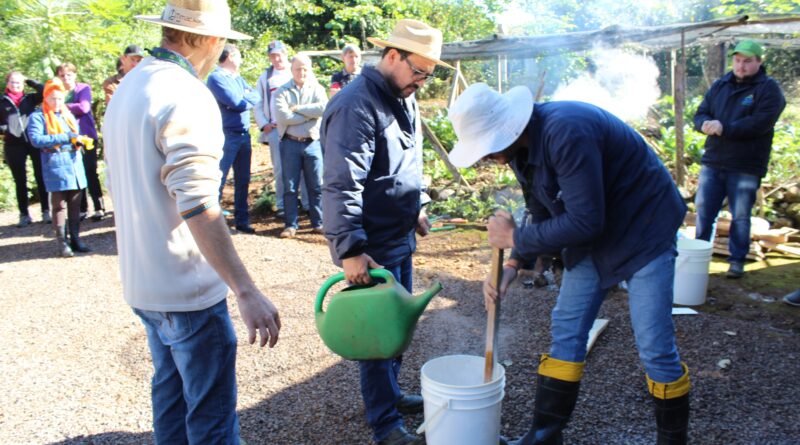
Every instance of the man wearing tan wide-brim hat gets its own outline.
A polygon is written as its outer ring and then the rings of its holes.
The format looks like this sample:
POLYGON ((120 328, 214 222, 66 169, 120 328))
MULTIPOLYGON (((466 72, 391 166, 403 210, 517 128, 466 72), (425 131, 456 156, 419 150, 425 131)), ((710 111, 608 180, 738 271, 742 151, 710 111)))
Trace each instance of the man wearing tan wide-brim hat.
POLYGON ((169 0, 161 16, 136 17, 163 26, 161 46, 152 50, 121 82, 107 108, 103 130, 106 147, 107 176, 114 204, 117 242, 124 298, 144 324, 153 361, 152 399, 155 443, 160 444, 197 443, 240 444, 237 412, 235 367, 237 340, 225 300, 230 288, 234 293, 252 345, 260 334, 260 345, 276 345, 281 324, 276 307, 257 289, 234 248, 217 200, 221 174, 219 166, 224 139, 220 111, 214 98, 202 80, 215 65, 226 39, 250 38, 231 29, 229 8, 225 0, 169 0))
MULTIPOLYGON (((429 200, 422 189, 422 142, 418 107, 413 94, 432 78, 436 65, 450 66, 441 61, 442 32, 420 21, 404 19, 397 22, 390 36, 385 39, 369 38, 370 43, 385 49, 377 66, 365 66, 360 75, 332 98, 324 112, 320 139, 324 152, 323 207, 323 229, 329 242, 334 263, 343 267, 347 280, 354 284, 368 284, 371 280, 368 272, 370 268, 387 268, 408 291, 412 290, 412 255, 416 247, 415 231, 423 237, 429 232, 430 224, 421 206, 429 200)), ((406 432, 401 414, 421 412, 422 405, 420 396, 402 395, 398 385, 401 357, 359 361, 361 388, 367 420, 373 431, 373 440, 380 445, 425 443, 423 439, 406 432)))

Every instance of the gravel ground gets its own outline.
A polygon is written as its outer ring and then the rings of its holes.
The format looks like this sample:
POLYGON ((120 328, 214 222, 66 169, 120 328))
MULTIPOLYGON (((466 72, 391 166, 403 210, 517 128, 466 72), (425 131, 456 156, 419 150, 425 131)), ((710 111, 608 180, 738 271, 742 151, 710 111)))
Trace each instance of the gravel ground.
MULTIPOLYGON (((83 234, 94 252, 69 259, 55 258, 51 229, 39 223, 23 229, 14 228, 15 213, 0 213, 0 339, 0 374, 4 376, 0 398, 0 444, 152 444, 149 381, 152 370, 143 327, 121 298, 112 219, 84 223, 83 234)), ((249 444, 367 444, 370 434, 363 418, 356 366, 328 352, 316 333, 311 306, 319 285, 338 269, 331 265, 323 238, 303 229, 295 240, 277 239, 281 227, 272 219, 257 220, 258 236, 234 234, 234 242, 257 283, 278 305, 284 325, 278 346, 271 350, 249 345, 233 298, 228 299, 240 342, 237 368, 242 434, 249 444)), ((700 316, 675 317, 680 350, 691 371, 693 385, 691 442, 702 444, 800 444, 800 424, 797 413, 800 389, 795 380, 800 368, 800 312, 750 300, 722 280, 712 276, 711 305, 702 307, 700 316), (732 362, 725 370, 717 365, 722 358, 732 362)), ((452 353, 482 355, 485 321, 479 285, 488 268, 489 254, 482 231, 439 232, 421 241, 415 261, 415 292, 440 279, 445 287, 423 316, 405 360, 401 383, 408 391, 419 391, 419 369, 427 360, 452 353)), ((580 399, 565 437, 568 444, 645 444, 655 442, 652 410, 631 333, 625 292, 611 293, 600 314, 611 321, 589 356, 580 399)), ((557 292, 514 285, 502 309, 499 354, 507 369, 506 397, 503 403, 502 432, 511 436, 522 433, 530 423, 537 357, 549 347, 549 317, 557 292)), ((406 418, 410 428, 420 425, 422 415, 406 418)))

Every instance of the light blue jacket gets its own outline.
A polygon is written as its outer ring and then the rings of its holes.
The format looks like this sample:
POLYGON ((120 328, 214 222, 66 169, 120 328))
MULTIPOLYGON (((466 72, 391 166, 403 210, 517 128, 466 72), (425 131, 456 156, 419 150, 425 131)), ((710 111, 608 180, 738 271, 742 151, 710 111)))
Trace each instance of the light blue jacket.
MULTIPOLYGON (((27 132, 29 140, 32 146, 40 150, 42 163, 43 176, 47 192, 51 192, 83 189, 88 185, 83 164, 81 151, 76 149, 70 143, 70 134, 66 133, 51 135, 47 133, 44 116, 40 109, 31 115, 28 123, 27 132)), ((64 127, 67 127, 66 122, 59 112, 58 116, 64 127)))

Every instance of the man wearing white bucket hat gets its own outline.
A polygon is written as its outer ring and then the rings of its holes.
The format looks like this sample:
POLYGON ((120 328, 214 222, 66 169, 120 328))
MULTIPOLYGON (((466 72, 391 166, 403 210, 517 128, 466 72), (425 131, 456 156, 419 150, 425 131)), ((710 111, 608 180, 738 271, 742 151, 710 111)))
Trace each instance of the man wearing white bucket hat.
POLYGON ((687 367, 679 360, 671 314, 676 232, 687 210, 667 170, 639 135, 615 116, 595 106, 578 102, 535 103, 528 87, 516 87, 501 95, 482 83, 467 88, 448 113, 458 139, 449 157, 455 166, 467 167, 482 159, 511 166, 521 186, 529 213, 527 224, 517 227, 509 212, 499 211, 488 222, 488 242, 494 248, 513 249, 498 290, 493 287, 488 277, 484 285, 485 299, 501 298, 523 262, 533 262, 539 254, 561 252, 566 268, 551 324, 552 343, 550 352, 541 356, 532 428, 516 445, 562 443, 562 433, 576 402, 584 366, 588 333, 609 288, 625 279, 628 284, 631 319, 639 355, 645 369, 648 389, 654 400, 659 444, 686 443, 689 411, 689 380, 687 367))
POLYGON ((155 442, 159 444, 207 443, 220 444, 240 444, 237 412, 235 368, 237 341, 225 301, 230 286, 235 294, 242 319, 248 330, 251 345, 260 331, 261 345, 276 345, 281 324, 275 307, 256 287, 233 246, 218 203, 219 165, 224 140, 221 116, 214 98, 202 80, 216 64, 226 39, 245 39, 250 37, 230 29, 230 10, 225 0, 169 0, 161 16, 136 16, 142 20, 162 25, 162 44, 128 73, 114 95, 105 116, 104 131, 109 188, 115 205, 116 233, 124 297, 145 326, 154 367, 152 398, 155 442))
MULTIPOLYGON (((323 202, 323 225, 335 264, 342 265, 347 280, 355 284, 368 284, 371 280, 367 269, 386 267, 408 291, 412 289, 412 255, 416 248, 415 232, 425 236, 431 226, 421 207, 425 198, 422 189, 422 151, 419 111, 413 94, 432 77, 436 65, 450 66, 440 60, 442 33, 420 21, 405 19, 397 22, 391 36, 386 40, 370 38, 370 42, 384 49, 379 65, 364 67, 361 74, 331 100, 323 116, 321 139, 324 157, 323 202)), ((400 412, 420 412, 423 404, 418 396, 402 396, 397 382, 402 357, 359 362, 361 387, 368 422, 373 430, 373 439, 379 444, 419 444, 425 440, 406 433, 400 412)))

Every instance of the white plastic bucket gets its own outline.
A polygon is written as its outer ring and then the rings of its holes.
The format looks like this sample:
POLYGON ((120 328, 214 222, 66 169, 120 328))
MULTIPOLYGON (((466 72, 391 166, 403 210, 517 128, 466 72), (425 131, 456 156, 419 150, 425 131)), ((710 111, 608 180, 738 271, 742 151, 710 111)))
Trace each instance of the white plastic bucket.
POLYGON ((676 259, 673 294, 673 304, 688 305, 700 305, 705 302, 709 276, 709 267, 712 255, 712 244, 708 241, 695 239, 679 238, 677 242, 678 255, 676 259))
POLYGON ((421 368, 421 390, 424 402, 424 423, 417 429, 418 434, 424 432, 427 445, 496 445, 499 439, 501 411, 501 403, 504 396, 505 374, 504 368, 496 362, 491 382, 484 383, 483 375, 485 359, 481 357, 464 355, 454 355, 441 357, 429 361, 421 368))

